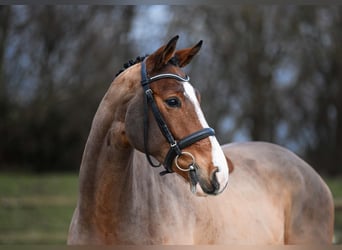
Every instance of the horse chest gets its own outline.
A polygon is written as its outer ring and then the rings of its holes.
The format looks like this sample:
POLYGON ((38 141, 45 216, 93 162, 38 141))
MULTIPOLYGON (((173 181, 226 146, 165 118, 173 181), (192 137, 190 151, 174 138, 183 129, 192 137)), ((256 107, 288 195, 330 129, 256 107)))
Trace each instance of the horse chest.
POLYGON ((249 244, 284 244, 284 212, 280 204, 275 204, 270 200, 268 196, 260 191, 256 191, 248 190, 248 194, 241 192, 241 188, 235 189, 233 182, 231 186, 221 197, 213 197, 214 198, 218 198, 216 206, 213 206, 215 216, 213 217, 215 222, 217 235, 214 237, 215 243, 226 244, 238 244, 242 242, 249 244))
POLYGON ((259 209, 251 206, 242 207, 238 208, 230 203, 225 206, 218 206, 218 204, 205 202, 206 204, 199 207, 190 212, 187 208, 178 207, 174 211, 170 210, 165 214, 158 214, 157 209, 152 209, 152 214, 137 213, 133 216, 127 217, 122 217, 122 221, 116 226, 116 235, 117 243, 126 244, 225 244, 231 244, 244 242, 248 244, 283 243, 284 228, 283 219, 279 214, 265 210, 264 208, 259 209))

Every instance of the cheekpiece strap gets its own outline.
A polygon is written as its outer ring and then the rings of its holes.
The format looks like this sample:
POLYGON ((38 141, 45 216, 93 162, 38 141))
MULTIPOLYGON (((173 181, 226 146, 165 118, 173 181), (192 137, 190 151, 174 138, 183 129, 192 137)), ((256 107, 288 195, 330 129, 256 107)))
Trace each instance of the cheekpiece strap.
POLYGON ((188 82, 191 78, 188 76, 182 77, 178 75, 168 73, 164 74, 160 74, 152 77, 148 77, 146 67, 146 57, 141 63, 141 84, 143 88, 144 92, 144 144, 145 152, 147 159, 151 166, 158 167, 162 164, 154 164, 150 156, 148 148, 148 134, 149 130, 148 111, 150 106, 157 123, 163 135, 166 139, 170 145, 170 149, 167 155, 163 164, 166 170, 160 173, 160 175, 164 175, 173 172, 172 167, 172 162, 175 157, 182 154, 182 150, 198 141, 203 139, 209 136, 213 136, 216 134, 212 128, 205 128, 190 135, 177 142, 174 138, 165 121, 156 103, 154 98, 152 89, 150 87, 150 83, 159 80, 163 79, 168 78, 174 79, 179 81, 188 82))

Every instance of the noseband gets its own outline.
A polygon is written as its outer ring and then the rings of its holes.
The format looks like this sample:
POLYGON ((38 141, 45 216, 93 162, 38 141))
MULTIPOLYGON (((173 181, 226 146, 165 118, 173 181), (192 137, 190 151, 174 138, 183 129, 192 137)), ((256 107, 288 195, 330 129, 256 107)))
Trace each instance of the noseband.
POLYGON ((165 171, 161 172, 160 175, 164 175, 173 172, 172 167, 172 162, 175 158, 176 165, 180 170, 185 171, 193 170, 195 163, 195 159, 190 153, 186 152, 182 152, 183 149, 207 137, 215 135, 214 129, 210 128, 205 128, 191 134, 180 140, 176 141, 165 121, 156 103, 154 98, 152 89, 150 88, 150 84, 155 81, 163 79, 174 79, 183 82, 189 82, 190 79, 188 75, 184 78, 178 75, 169 73, 165 74, 160 74, 152 77, 148 77, 146 69, 146 57, 141 64, 141 84, 143 88, 145 94, 144 101, 144 144, 145 152, 147 159, 149 163, 152 167, 161 167, 161 163, 157 164, 153 163, 148 150, 148 134, 149 126, 148 111, 150 106, 157 123, 163 135, 171 146, 167 154, 163 164, 165 168, 165 171), (192 163, 190 164, 188 169, 180 168, 178 164, 178 159, 183 154, 192 157, 192 163))

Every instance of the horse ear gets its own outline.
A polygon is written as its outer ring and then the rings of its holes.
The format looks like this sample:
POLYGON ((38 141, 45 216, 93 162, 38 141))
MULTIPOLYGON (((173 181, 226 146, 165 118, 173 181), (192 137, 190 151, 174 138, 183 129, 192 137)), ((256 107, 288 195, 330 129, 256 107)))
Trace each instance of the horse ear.
POLYGON ((201 41, 197 43, 194 47, 185 49, 179 50, 175 52, 175 56, 178 62, 179 67, 183 67, 190 63, 190 62, 194 56, 198 53, 202 45, 203 41, 201 39, 201 41))
POLYGON ((150 72, 155 70, 155 71, 160 69, 167 64, 172 57, 173 57, 175 52, 176 46, 179 37, 178 35, 174 37, 167 43, 168 44, 159 48, 159 49, 149 56, 146 62, 147 68, 150 72))

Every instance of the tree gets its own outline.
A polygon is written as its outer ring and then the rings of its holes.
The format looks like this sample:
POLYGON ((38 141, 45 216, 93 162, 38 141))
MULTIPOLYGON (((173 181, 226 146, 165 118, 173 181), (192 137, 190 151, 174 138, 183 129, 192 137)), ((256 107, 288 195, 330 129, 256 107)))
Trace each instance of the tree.
POLYGON ((340 173, 342 162, 340 154, 341 150, 341 86, 341 49, 339 45, 341 38, 341 8, 316 6, 240 6, 225 8, 218 6, 190 6, 186 8, 169 7, 174 19, 170 23, 170 33, 175 33, 181 26, 180 33, 190 34, 188 40, 196 40, 199 34, 204 38, 204 49, 198 62, 191 69, 192 80, 203 92, 203 107, 211 125, 216 127, 221 142, 228 142, 238 140, 263 140, 278 143, 293 150, 305 158, 319 171, 332 174, 340 173), (191 22, 185 18, 191 10, 191 22))
MULTIPOLYGON (((1 117, 0 130, 0 134, 4 135, 0 143, 0 148, 5 148, 6 144, 8 143, 7 136, 5 136, 9 134, 8 127, 8 121, 10 118, 10 100, 8 96, 8 85, 6 81, 6 73, 4 68, 5 58, 5 51, 7 44, 7 38, 8 36, 10 23, 11 9, 9 6, 0 6, 0 111, 1 117)), ((3 152, 0 151, 0 161, 3 161, 5 157, 3 152)))
POLYGON ((37 169, 77 169, 93 116, 101 99, 117 71, 126 60, 150 52, 176 34, 180 35, 179 47, 190 46, 203 38, 204 44, 199 56, 184 70, 190 74, 192 83, 202 92, 202 107, 210 125, 215 128, 221 143, 245 140, 265 140, 288 147, 306 159, 319 171, 332 174, 341 173, 342 157, 342 112, 341 63, 342 53, 339 44, 341 40, 341 8, 321 6, 258 6, 246 5, 225 7, 196 5, 192 6, 38 6, 9 6, 0 8, 0 111, 4 121, 0 125, 0 132, 6 136, 0 143, 0 166, 26 164, 37 169), (146 26, 152 32, 146 33, 146 26))
POLYGON ((6 81, 11 83, 10 90, 6 95, 14 101, 9 114, 14 117, 5 129, 9 130, 7 143, 1 146, 0 151, 4 158, 1 162, 1 167, 23 166, 39 171, 78 169, 83 149, 90 127, 92 118, 104 93, 113 79, 115 72, 130 53, 130 46, 125 34, 129 33, 134 12, 134 6, 111 7, 83 6, 11 6, 13 19, 6 49, 14 52, 8 54, 6 69, 8 73, 6 81))

